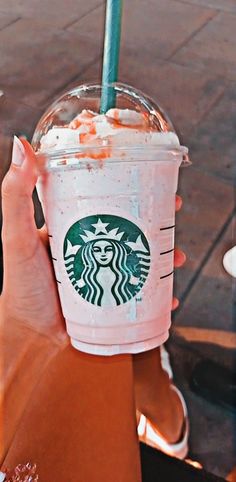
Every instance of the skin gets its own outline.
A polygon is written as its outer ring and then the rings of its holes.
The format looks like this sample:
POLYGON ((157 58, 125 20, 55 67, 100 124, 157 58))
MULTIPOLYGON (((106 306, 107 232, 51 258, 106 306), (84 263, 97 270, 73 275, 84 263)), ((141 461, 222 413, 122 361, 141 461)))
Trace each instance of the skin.
MULTIPOLYGON (((158 348, 147 353, 147 357, 125 355, 113 357, 99 357, 78 352, 71 348, 65 328, 52 267, 48 251, 48 238, 45 226, 38 231, 34 221, 34 211, 32 195, 38 176, 38 166, 33 152, 27 141, 22 140, 25 152, 23 164, 19 167, 12 164, 2 184, 2 202, 3 218, 2 237, 3 245, 4 279, 3 289, 0 301, 0 330, 2 349, 10 348, 10 354, 5 353, 5 370, 3 374, 3 389, 6 393, 4 410, 6 414, 5 444, 0 455, 0 464, 8 453, 6 461, 10 466, 19 462, 18 451, 12 443, 16 428, 23 417, 29 398, 32 403, 32 388, 45 368, 46 388, 50 383, 55 385, 52 393, 57 394, 60 385, 57 378, 61 378, 63 370, 70 370, 76 373, 79 397, 76 406, 72 405, 69 412, 75 425, 81 427, 73 440, 73 446, 85 448, 78 460, 78 472, 82 480, 136 482, 141 480, 138 443, 136 434, 135 401, 137 408, 149 415, 151 420, 160 423, 160 429, 170 440, 175 440, 182 428, 182 416, 178 401, 170 393, 169 382, 160 365, 160 353, 158 348), (22 361, 21 353, 32 354, 33 346, 37 355, 32 358, 30 366, 22 361), (33 374, 30 379, 33 386, 25 385, 22 390, 21 381, 31 368, 33 374), (101 466, 101 454, 96 447, 103 447, 105 453, 110 453, 107 461, 101 466), (163 399, 166 410, 159 415, 163 399), (149 400, 143 396, 145 391, 150 394, 149 400), (154 373, 159 382, 153 385, 154 373), (11 397, 19 403, 11 405, 11 397), (114 479, 114 474, 120 474, 121 478, 114 479), (16 332, 21 338, 20 345, 17 337, 16 332), (93 444, 91 444, 91 432, 93 436, 93 444), (148 370, 150 376, 144 377, 148 370), (95 416, 99 411, 100 417, 95 416)), ((31 458, 35 456, 39 465, 45 468, 42 480, 49 482, 58 474, 59 480, 63 469, 60 465, 60 461, 51 468, 52 464, 45 460, 44 445, 50 442, 50 432, 44 432, 44 428, 36 416, 34 430, 29 422, 29 418, 25 418, 23 433, 18 429, 22 457, 32 452, 31 458), (43 443, 39 443, 36 450, 34 440, 35 433, 42 436, 43 443), (25 440, 25 431, 32 435, 31 443, 25 440)), ((56 427, 60 426, 59 405, 57 409, 43 415, 56 427)), ((185 256, 180 250, 175 249, 175 266, 181 266, 185 260, 185 256)), ((72 479, 77 461, 67 467, 65 454, 64 465, 68 479, 72 479)), ((68 460, 71 452, 69 442, 74 435, 66 431, 67 423, 63 430, 63 438, 68 437, 68 460)), ((47 451, 49 461, 53 445, 58 446, 60 436, 53 438, 47 451)), ((96 256, 102 256, 108 246, 104 245, 96 256)), ((178 196, 176 202, 176 210, 180 209, 182 202, 178 196)), ((173 299, 173 308, 178 307, 178 300, 173 299)), ((40 394, 45 394, 42 381, 40 394)), ((112 253, 106 250, 106 256, 110 257, 112 253)), ((57 407, 57 400, 64 395, 58 395, 55 402, 57 407)), ((45 398, 47 406, 48 394, 45 398)))

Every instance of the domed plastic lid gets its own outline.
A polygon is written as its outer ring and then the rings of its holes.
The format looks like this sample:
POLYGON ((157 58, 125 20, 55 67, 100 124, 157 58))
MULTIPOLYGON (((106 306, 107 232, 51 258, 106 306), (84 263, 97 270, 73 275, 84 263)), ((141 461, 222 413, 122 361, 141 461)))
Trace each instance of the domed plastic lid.
POLYGON ((125 149, 145 147, 146 148, 177 149, 186 154, 188 150, 180 146, 172 124, 165 112, 152 100, 146 96, 142 92, 131 87, 120 83, 115 83, 105 87, 107 95, 112 96, 115 107, 101 113, 101 97, 104 93, 104 87, 98 84, 87 84, 81 85, 66 93, 53 103, 40 120, 35 131, 32 142, 33 147, 36 152, 44 153, 52 158, 70 156, 76 153, 88 157, 86 153, 89 149, 94 148, 103 150, 107 148, 125 149))

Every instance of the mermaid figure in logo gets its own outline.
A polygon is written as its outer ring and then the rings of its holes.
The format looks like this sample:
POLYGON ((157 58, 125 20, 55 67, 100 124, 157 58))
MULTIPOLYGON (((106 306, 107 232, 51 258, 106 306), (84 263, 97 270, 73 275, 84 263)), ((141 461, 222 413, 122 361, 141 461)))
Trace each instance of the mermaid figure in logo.
MULTIPOLYGON (((107 226, 112 223, 114 226, 114 218, 109 222, 105 222, 99 217, 96 223, 92 223, 93 218, 91 215, 92 220, 86 225, 91 229, 82 228, 82 235, 79 222, 75 223, 70 229, 70 239, 66 236, 64 247, 64 254, 65 266, 71 282, 77 292, 87 301, 95 305, 105 307, 117 306, 125 303, 132 299, 141 289, 147 277, 150 264, 150 251, 148 247, 143 244, 143 236, 141 232, 136 232, 136 240, 132 233, 132 241, 125 236, 125 231, 120 231, 120 227, 116 227, 109 230, 107 226), (95 231, 90 228, 91 225, 95 231)), ((130 223, 127 227, 127 232, 138 229, 130 223)), ((121 220, 123 225, 129 222, 122 218, 118 218, 117 223, 121 220)))
POLYGON ((81 288, 86 285, 86 293, 84 297, 86 300, 98 306, 114 306, 122 304, 126 302, 133 297, 132 291, 130 289, 130 285, 134 283, 132 273, 127 264, 127 251, 123 244, 113 239, 100 239, 88 243, 81 248, 81 257, 84 267, 80 279, 76 284, 81 288))

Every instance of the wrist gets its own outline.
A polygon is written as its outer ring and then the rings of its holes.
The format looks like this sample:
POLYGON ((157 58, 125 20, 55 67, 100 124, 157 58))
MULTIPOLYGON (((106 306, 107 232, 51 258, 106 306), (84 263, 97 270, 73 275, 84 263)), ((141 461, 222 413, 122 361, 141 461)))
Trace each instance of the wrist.
POLYGON ((28 330, 27 338, 34 336, 42 337, 42 341, 50 340, 50 343, 52 347, 56 346, 59 350, 65 348, 69 343, 69 338, 66 331, 65 322, 60 310, 56 308, 55 310, 47 309, 44 310, 34 309, 29 310, 29 306, 24 308, 12 302, 12 298, 3 293, 0 297, 0 337, 9 332, 22 329, 23 331, 28 330))

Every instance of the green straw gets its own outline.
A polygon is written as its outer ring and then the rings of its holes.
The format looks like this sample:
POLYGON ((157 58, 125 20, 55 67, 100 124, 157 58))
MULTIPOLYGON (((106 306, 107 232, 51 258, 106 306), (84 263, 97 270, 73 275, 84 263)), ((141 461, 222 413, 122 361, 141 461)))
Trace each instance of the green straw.
POLYGON ((102 79, 102 90, 100 112, 105 114, 110 108, 115 107, 116 99, 115 90, 107 85, 117 81, 118 77, 119 58, 121 26, 122 6, 122 0, 107 0, 106 9, 105 35, 104 42, 103 66, 102 79))

